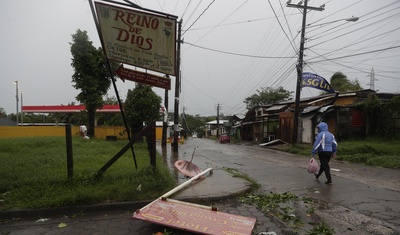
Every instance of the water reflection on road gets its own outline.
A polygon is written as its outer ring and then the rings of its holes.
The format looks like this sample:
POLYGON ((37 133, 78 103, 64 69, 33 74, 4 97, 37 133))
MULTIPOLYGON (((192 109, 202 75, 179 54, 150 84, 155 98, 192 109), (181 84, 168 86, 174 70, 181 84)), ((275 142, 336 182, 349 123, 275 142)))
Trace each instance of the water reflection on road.
POLYGON ((164 163, 171 171, 175 178, 177 182, 179 178, 179 172, 174 166, 175 160, 176 162, 179 158, 179 152, 174 151, 172 150, 172 146, 169 144, 165 145, 167 146, 161 146, 159 143, 157 146, 157 151, 162 154, 161 155, 164 163))

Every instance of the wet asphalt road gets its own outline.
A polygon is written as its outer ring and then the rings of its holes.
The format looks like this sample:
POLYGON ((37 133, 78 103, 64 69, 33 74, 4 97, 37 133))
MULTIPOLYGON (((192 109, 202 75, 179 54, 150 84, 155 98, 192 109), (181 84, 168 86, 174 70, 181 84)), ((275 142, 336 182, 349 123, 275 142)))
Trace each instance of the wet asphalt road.
MULTIPOLYGON (((192 156, 194 148, 196 148, 193 163, 204 169, 211 167, 215 170, 223 170, 223 168, 230 168, 246 174, 262 185, 257 193, 280 193, 289 192, 299 196, 315 198, 325 202, 327 206, 315 209, 315 214, 331 227, 335 228, 336 234, 400 234, 400 170, 394 170, 333 161, 331 163, 333 178, 333 185, 324 185, 324 175, 317 181, 306 169, 308 158, 298 156, 254 145, 221 144, 208 139, 190 139, 180 146, 178 155, 174 155, 170 150, 170 144, 164 154, 164 161, 173 170, 173 164, 177 159, 190 160, 192 156)), ((154 234, 160 231, 164 231, 165 227, 146 222, 130 219, 134 208, 125 205, 117 209, 100 211, 89 213, 62 215, 55 215, 46 220, 38 222, 38 218, 16 218, 0 222, 0 234, 154 234), (64 228, 58 227, 64 223, 64 228)), ((235 199, 216 202, 212 205, 224 212, 258 218, 253 234, 272 230, 278 234, 288 234, 284 223, 262 213, 254 206, 242 203, 235 199)), ((184 231, 166 228, 175 235, 182 234, 192 234, 184 231)), ((174 170, 175 175, 182 182, 186 180, 181 174, 174 170)), ((301 229, 297 234, 306 234, 301 229)), ((161 147, 157 147, 159 152, 162 153, 161 147)))
POLYGON ((321 176, 319 180, 315 180, 314 176, 308 173, 306 169, 309 159, 295 155, 275 150, 263 148, 257 145, 220 144, 214 141, 199 139, 190 139, 180 149, 185 160, 190 160, 194 147, 196 152, 193 162, 203 169, 210 167, 217 169, 224 167, 235 169, 248 175, 261 184, 261 193, 273 192, 278 193, 290 192, 298 196, 319 199, 329 204, 329 208, 315 212, 329 224, 336 228, 336 234, 358 234, 355 230, 359 229, 360 234, 400 234, 400 170, 387 169, 378 167, 371 167, 358 164, 353 164, 332 160, 330 164, 333 177, 333 185, 324 185, 325 175, 321 176), (349 227, 354 229, 349 231, 349 227))

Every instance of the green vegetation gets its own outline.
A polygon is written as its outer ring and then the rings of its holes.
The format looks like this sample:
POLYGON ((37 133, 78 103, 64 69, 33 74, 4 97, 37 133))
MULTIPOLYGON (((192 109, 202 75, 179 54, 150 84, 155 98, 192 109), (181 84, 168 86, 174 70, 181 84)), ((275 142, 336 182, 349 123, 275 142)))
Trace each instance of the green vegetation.
POLYGON ((87 140, 77 137, 73 139, 73 155, 74 173, 72 179, 68 181, 66 153, 66 142, 64 137, 36 137, 32 138, 22 138, 0 139, 0 210, 6 210, 20 208, 42 208, 105 203, 116 201, 132 201, 156 198, 175 186, 175 182, 171 175, 169 170, 163 163, 161 157, 157 158, 157 168, 150 167, 150 161, 146 143, 136 143, 134 147, 138 168, 136 169, 131 151, 129 150, 108 169, 100 179, 96 180, 93 175, 120 150, 126 145, 128 141, 105 141, 93 139, 87 140))
POLYGON ((245 98, 244 103, 245 103, 247 108, 250 109, 260 105, 264 105, 277 103, 281 102, 286 101, 292 98, 292 94, 295 92, 289 91, 287 90, 282 87, 279 87, 275 89, 271 87, 267 87, 263 88, 262 86, 261 90, 257 90, 257 93, 245 98))
POLYGON ((309 235, 325 234, 330 235, 335 234, 335 230, 322 223, 309 222, 312 217, 310 214, 314 214, 314 206, 317 205, 318 201, 314 199, 302 197, 299 197, 291 193, 286 192, 281 194, 272 192, 268 194, 256 194, 250 193, 243 197, 238 198, 240 201, 248 204, 254 205, 267 216, 272 216, 277 218, 284 223, 296 233, 297 231, 305 229, 305 225, 308 224, 312 226, 311 229, 306 231, 309 235), (307 208, 307 210, 301 209, 303 207, 307 208), (308 222, 303 219, 306 218, 308 222))
POLYGON ((306 232, 308 233, 305 234, 310 235, 331 235, 335 234, 335 230, 329 227, 325 224, 323 223, 319 223, 314 226, 312 230, 306 232))
POLYGON ((330 80, 330 84, 334 89, 337 92, 343 92, 354 91, 363 90, 358 80, 352 81, 347 78, 347 76, 340 72, 337 72, 333 74, 330 80))
MULTIPOLYGON (((385 140, 373 138, 369 138, 364 140, 350 140, 342 141, 338 143, 338 151, 336 160, 349 161, 347 162, 359 163, 368 165, 384 167, 389 168, 400 168, 400 140, 385 140)), ((290 146, 286 149, 289 152, 306 156, 310 156, 311 149, 311 145, 301 145, 299 144, 295 146, 290 146)))
MULTIPOLYGON (((26 138, 0 139, 0 210, 45 208, 129 201, 136 201, 156 198, 175 186, 175 182, 169 170, 163 163, 161 158, 157 157, 157 168, 151 167, 146 143, 138 143, 134 145, 139 170, 135 168, 133 157, 129 150, 107 170, 99 180, 94 177, 95 173, 121 149, 128 142, 124 141, 105 141, 93 139, 87 140, 79 137, 73 138, 74 172, 73 178, 69 180, 67 174, 65 137, 35 137, 26 138)), ((251 182, 252 192, 238 199, 242 202, 254 205, 267 216, 277 218, 294 231, 306 231, 307 235, 322 234, 331 235, 335 233, 334 229, 321 222, 315 213, 323 202, 309 198, 299 197, 290 193, 277 193, 255 194, 260 184, 234 168, 224 168, 235 177, 239 177, 251 182)), ((338 160, 348 161, 386 167, 400 168, 400 149, 399 141, 383 141, 376 138, 366 140, 352 140, 339 142, 338 160)), ((289 146, 284 150, 310 157, 310 145, 305 145, 289 146)), ((172 234, 172 232, 165 230, 161 234, 172 234)))
POLYGON ((118 64, 117 63, 107 64, 101 48, 95 48, 89 38, 86 31, 82 31, 78 28, 72 38, 71 46, 70 50, 73 57, 71 65, 74 69, 74 73, 72 76, 72 82, 75 89, 80 90, 79 94, 75 97, 77 101, 85 104, 88 116, 87 131, 88 136, 94 136, 95 117, 96 109, 102 107, 104 103, 103 96, 105 96, 111 84, 111 79, 113 79, 108 70, 109 69, 115 69, 118 64), (107 65, 114 67, 110 68, 107 65))
POLYGON ((261 187, 260 183, 257 182, 246 174, 244 173, 239 172, 238 170, 231 168, 224 168, 224 170, 230 173, 235 177, 241 178, 248 181, 251 185, 250 186, 252 191, 259 189, 261 187))
POLYGON ((389 140, 395 139, 399 137, 398 134, 396 137, 396 121, 398 121, 400 117, 400 96, 396 96, 389 100, 383 100, 374 95, 368 98, 368 100, 358 105, 362 110, 365 115, 368 119, 370 124, 370 130, 368 135, 383 138, 389 140))
POLYGON ((160 109, 162 98, 153 91, 151 86, 139 84, 136 84, 134 89, 129 89, 125 103, 125 111, 128 125, 131 130, 133 136, 137 135, 143 128, 143 122, 148 123, 152 121, 158 120, 160 116, 160 109))

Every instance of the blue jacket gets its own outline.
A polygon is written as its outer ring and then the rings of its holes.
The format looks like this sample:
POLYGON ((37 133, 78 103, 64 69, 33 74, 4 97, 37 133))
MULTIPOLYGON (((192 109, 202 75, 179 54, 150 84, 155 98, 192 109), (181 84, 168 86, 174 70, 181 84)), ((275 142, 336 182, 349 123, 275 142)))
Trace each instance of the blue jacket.
POLYGON ((328 126, 325 122, 321 122, 317 125, 318 131, 318 135, 317 133, 316 139, 313 146, 312 153, 313 156, 319 151, 336 153, 337 149, 337 143, 335 138, 333 134, 328 131, 328 126))

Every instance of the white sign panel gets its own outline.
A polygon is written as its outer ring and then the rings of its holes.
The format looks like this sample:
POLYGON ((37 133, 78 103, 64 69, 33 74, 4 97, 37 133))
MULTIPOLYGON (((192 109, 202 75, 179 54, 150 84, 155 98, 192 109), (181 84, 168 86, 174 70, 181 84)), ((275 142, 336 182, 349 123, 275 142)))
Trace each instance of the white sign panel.
POLYGON ((107 4, 95 2, 98 21, 100 26, 101 36, 103 40, 107 58, 116 61, 151 70, 171 75, 175 75, 176 36, 176 19, 163 17, 145 12, 137 11, 107 4))

